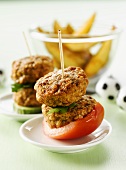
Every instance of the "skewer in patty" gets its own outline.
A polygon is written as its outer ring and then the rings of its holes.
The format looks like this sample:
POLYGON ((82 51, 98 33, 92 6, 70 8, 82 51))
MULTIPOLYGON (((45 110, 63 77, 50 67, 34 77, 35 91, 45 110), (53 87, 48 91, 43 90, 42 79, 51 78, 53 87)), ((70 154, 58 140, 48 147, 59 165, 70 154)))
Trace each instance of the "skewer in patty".
POLYGON ((62 72, 61 70, 57 70, 49 73, 43 77, 40 78, 35 85, 34 88, 36 91, 36 97, 39 103, 45 104, 45 105, 53 107, 58 106, 68 106, 74 102, 78 101, 86 92, 86 88, 88 84, 88 79, 84 71, 84 70, 79 67, 70 66, 70 67, 64 69, 64 77, 62 77, 62 72))
POLYGON ((54 70, 53 61, 50 57, 46 56, 28 56, 30 57, 25 57, 14 61, 12 64, 12 70, 11 77, 13 81, 14 79, 14 83, 12 86, 13 96, 14 102, 20 106, 31 107, 40 107, 41 105, 36 99, 36 92, 34 89, 34 85, 38 79, 51 71, 53 71, 54 70))

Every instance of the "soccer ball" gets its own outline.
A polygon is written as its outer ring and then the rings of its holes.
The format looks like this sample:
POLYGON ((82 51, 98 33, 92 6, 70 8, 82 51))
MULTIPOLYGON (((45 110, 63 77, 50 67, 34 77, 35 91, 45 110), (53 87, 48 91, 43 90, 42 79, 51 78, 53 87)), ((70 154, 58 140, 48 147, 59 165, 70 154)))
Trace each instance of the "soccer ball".
POLYGON ((115 101, 116 99, 120 89, 120 85, 118 81, 112 76, 108 76, 106 77, 102 77, 97 83, 95 89, 97 94, 105 99, 115 101))
POLYGON ((124 110, 126 110, 126 86, 125 86, 121 88, 117 98, 116 101, 117 105, 124 110))
POLYGON ((0 86, 4 84, 5 80, 5 74, 4 70, 0 67, 0 86))

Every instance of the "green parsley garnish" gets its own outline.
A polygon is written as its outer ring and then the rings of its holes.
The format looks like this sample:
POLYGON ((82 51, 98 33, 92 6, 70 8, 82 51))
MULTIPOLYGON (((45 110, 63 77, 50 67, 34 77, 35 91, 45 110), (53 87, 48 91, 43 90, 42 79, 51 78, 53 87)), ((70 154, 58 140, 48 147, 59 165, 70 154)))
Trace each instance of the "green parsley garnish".
POLYGON ((72 103, 71 105, 67 106, 62 106, 53 108, 49 110, 48 114, 57 113, 66 113, 67 112, 69 108, 74 108, 72 107, 76 106, 76 103, 72 103))
POLYGON ((21 84, 15 83, 11 85, 12 92, 17 92, 21 89, 23 88, 27 88, 32 87, 33 88, 34 87, 34 83, 26 84, 21 84))

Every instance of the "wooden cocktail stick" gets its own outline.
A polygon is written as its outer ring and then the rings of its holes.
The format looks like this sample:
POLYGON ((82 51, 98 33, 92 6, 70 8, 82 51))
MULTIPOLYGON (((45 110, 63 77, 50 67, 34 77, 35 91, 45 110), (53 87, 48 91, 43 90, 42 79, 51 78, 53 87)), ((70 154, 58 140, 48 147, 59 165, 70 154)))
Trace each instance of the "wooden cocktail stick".
POLYGON ((59 29, 58 34, 59 40, 59 44, 60 58, 61 65, 62 75, 62 79, 64 76, 64 59, 63 55, 62 42, 61 31, 59 29))
POLYGON ((23 34, 27 48, 29 53, 30 57, 32 57, 32 54, 27 40, 25 33, 23 31, 23 34))

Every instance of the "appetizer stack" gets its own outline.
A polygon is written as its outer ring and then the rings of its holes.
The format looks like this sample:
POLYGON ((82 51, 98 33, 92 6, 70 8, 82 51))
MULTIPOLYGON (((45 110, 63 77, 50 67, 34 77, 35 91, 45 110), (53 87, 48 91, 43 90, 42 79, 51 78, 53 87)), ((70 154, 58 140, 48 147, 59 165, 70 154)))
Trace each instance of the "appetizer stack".
POLYGON ((57 70, 49 73, 39 79, 36 83, 34 87, 36 91, 36 98, 38 102, 42 104, 42 112, 44 116, 43 126, 44 132, 44 133, 50 137, 57 139, 71 139, 81 137, 89 134, 93 132, 101 123, 103 119, 104 115, 104 110, 101 104, 99 103, 89 95, 85 95, 87 86, 88 84, 88 79, 83 69, 79 67, 75 67, 71 66, 69 67, 64 69, 64 76, 62 76, 62 70, 57 70))
POLYGON ((23 58, 17 60, 12 63, 12 71, 11 76, 12 80, 16 83, 12 84, 12 88, 14 103, 14 110, 19 113, 23 114, 27 114, 40 113, 41 111, 41 105, 36 99, 36 93, 34 89, 34 85, 38 79, 51 71, 53 71, 54 68, 52 59, 46 56, 32 56, 23 58))

